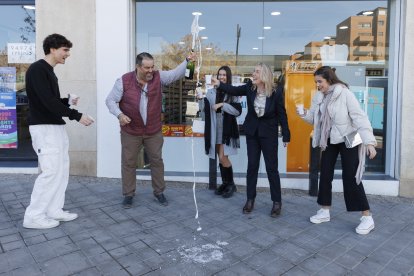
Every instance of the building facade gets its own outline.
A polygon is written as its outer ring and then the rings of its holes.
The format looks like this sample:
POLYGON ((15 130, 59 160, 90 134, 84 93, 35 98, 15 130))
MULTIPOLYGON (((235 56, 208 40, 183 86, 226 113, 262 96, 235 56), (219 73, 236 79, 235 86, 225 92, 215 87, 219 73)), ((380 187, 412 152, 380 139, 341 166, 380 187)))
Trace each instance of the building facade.
MULTIPOLYGON (((135 55, 144 50, 155 54, 158 69, 167 69, 183 58, 187 47, 179 48, 181 42, 188 46, 185 37, 191 37, 192 10, 203 9, 200 24, 207 24, 206 34, 201 41, 204 48, 200 52, 203 57, 200 79, 209 74, 214 74, 221 62, 231 65, 240 81, 249 76, 256 62, 263 61, 272 66, 276 79, 281 75, 289 75, 287 93, 301 89, 299 84, 307 82, 308 93, 313 89, 309 71, 288 71, 325 63, 318 50, 321 46, 346 45, 349 53, 346 63, 336 66, 343 77, 350 80, 355 88, 355 93, 370 116, 379 144, 379 161, 368 164, 365 183, 368 193, 414 197, 414 161, 410 158, 414 150, 412 135, 414 126, 409 123, 414 101, 414 97, 410 91, 414 84, 408 73, 412 71, 413 54, 408 49, 414 46, 414 4, 407 0, 372 1, 334 1, 345 5, 349 11, 329 24, 331 28, 326 31, 320 26, 329 22, 321 16, 314 18, 312 10, 321 1, 211 2, 165 2, 122 0, 69 1, 65 0, 38 0, 34 1, 19 1, 20 5, 29 4, 35 5, 35 30, 36 60, 43 57, 41 46, 43 38, 51 33, 61 33, 70 39, 74 45, 67 63, 55 69, 62 90, 80 95, 79 110, 95 116, 97 124, 86 129, 68 122, 67 127, 71 142, 70 151, 72 174, 105 177, 120 177, 120 142, 118 121, 108 111, 104 102, 116 79, 134 68, 135 55), (225 34, 226 17, 220 13, 221 8, 224 12, 231 12, 242 18, 258 18, 247 24, 241 24, 241 36, 237 36, 235 25, 229 27, 233 32, 225 34), (281 21, 285 13, 296 21, 309 15, 307 26, 296 25, 294 21, 281 21), (267 17, 276 5, 281 9, 281 17, 267 17), (295 6, 309 11, 306 15, 295 15, 295 6), (183 14, 173 12, 172 7, 182 8, 183 14), (180 36, 172 37, 175 30, 169 27, 181 30, 180 36), (222 31, 226 37, 215 40, 222 31), (298 36, 304 38, 297 47, 298 36), (240 37, 240 50, 235 42, 240 37), (252 30, 255 23, 261 30, 252 30), (210 8, 218 12, 209 15, 210 8), (174 46, 177 52, 168 52, 174 46), (269 35, 270 30, 278 31, 269 35), (382 99, 377 103, 372 99, 382 99), (382 106, 381 112, 375 109, 382 106)), ((163 155, 167 180, 208 181, 208 160, 203 151, 203 138, 187 135, 186 127, 191 125, 192 116, 188 110, 193 96, 191 86, 186 90, 184 81, 181 86, 164 88, 164 93, 168 100, 176 94, 181 98, 177 101, 179 122, 164 121, 170 131, 165 137, 163 155)), ((283 187, 307 189, 307 157, 304 150, 297 150, 293 147, 279 151, 280 169, 283 187)), ((18 158, 10 158, 12 149, 0 149, 0 172, 34 172, 38 170, 19 166, 18 158)), ((243 136, 239 153, 232 161, 240 184, 244 183, 246 164, 246 150, 243 136)), ((149 178, 144 158, 137 163, 137 178, 149 178)), ((259 185, 267 186, 267 180, 262 163, 259 185)), ((0 1, 0 9, 11 6, 17 1, 0 1)), ((1 67, 18 67, 16 63, 2 62, 1 67)), ((341 190, 340 179, 335 179, 334 189, 341 190)), ((24 125, 19 132, 19 142, 25 136, 24 125)), ((35 160, 33 156, 25 153, 26 160, 35 160)), ((291 127, 295 129, 296 123, 292 116, 291 127)), ((23 64, 16 74, 25 70, 23 64)), ((306 136, 299 128, 298 135, 306 136)), ((168 101, 166 108, 170 108, 172 101, 168 101)))

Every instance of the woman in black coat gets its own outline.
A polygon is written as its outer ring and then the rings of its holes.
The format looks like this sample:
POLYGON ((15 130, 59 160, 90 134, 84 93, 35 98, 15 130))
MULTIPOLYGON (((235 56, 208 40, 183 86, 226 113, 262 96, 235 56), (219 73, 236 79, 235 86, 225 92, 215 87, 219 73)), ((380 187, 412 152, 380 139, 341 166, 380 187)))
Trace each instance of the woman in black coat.
POLYGON ((273 83, 273 74, 270 68, 263 63, 259 63, 255 68, 252 77, 252 82, 242 86, 235 87, 231 85, 222 83, 213 77, 212 83, 219 88, 230 95, 237 96, 246 96, 247 101, 248 111, 243 126, 246 137, 248 161, 247 176, 247 200, 242 212, 247 214, 253 211, 256 194, 256 190, 261 153, 263 153, 271 194, 273 205, 270 215, 275 218, 280 214, 282 205, 281 198, 281 189, 280 178, 278 168, 278 125, 280 124, 282 128, 283 141, 285 148, 290 141, 290 134, 284 102, 283 87, 274 88, 273 83))

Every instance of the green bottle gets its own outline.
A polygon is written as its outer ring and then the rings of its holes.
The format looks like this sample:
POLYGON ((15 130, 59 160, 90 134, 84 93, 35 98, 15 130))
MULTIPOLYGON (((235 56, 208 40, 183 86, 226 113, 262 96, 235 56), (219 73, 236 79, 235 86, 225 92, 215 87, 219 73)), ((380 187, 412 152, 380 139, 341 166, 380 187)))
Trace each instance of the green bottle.
POLYGON ((190 60, 190 61, 187 62, 187 64, 185 74, 185 78, 188 79, 193 79, 194 72, 195 66, 194 62, 190 60))

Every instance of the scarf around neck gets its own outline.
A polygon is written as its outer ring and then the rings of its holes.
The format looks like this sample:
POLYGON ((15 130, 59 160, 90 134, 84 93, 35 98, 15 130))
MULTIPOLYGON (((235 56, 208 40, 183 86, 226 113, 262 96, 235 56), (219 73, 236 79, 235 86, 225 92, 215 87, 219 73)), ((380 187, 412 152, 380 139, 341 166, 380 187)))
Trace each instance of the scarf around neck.
POLYGON ((327 145, 327 141, 330 136, 330 133, 332 125, 332 120, 328 112, 328 106, 330 103, 332 98, 333 92, 335 86, 331 85, 328 90, 328 93, 324 95, 324 101, 323 99, 324 109, 319 112, 322 112, 321 121, 321 134, 319 142, 321 150, 323 151, 326 149, 327 145))

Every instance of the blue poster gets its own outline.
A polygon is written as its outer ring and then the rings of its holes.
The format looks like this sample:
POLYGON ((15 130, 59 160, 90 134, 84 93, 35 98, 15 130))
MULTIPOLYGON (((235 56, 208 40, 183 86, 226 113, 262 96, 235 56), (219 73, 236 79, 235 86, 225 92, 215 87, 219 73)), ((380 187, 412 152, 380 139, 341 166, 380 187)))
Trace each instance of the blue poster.
POLYGON ((12 67, 0 67, 0 148, 17 148, 17 128, 16 105, 16 95, 15 91, 16 83, 16 68, 12 67))

